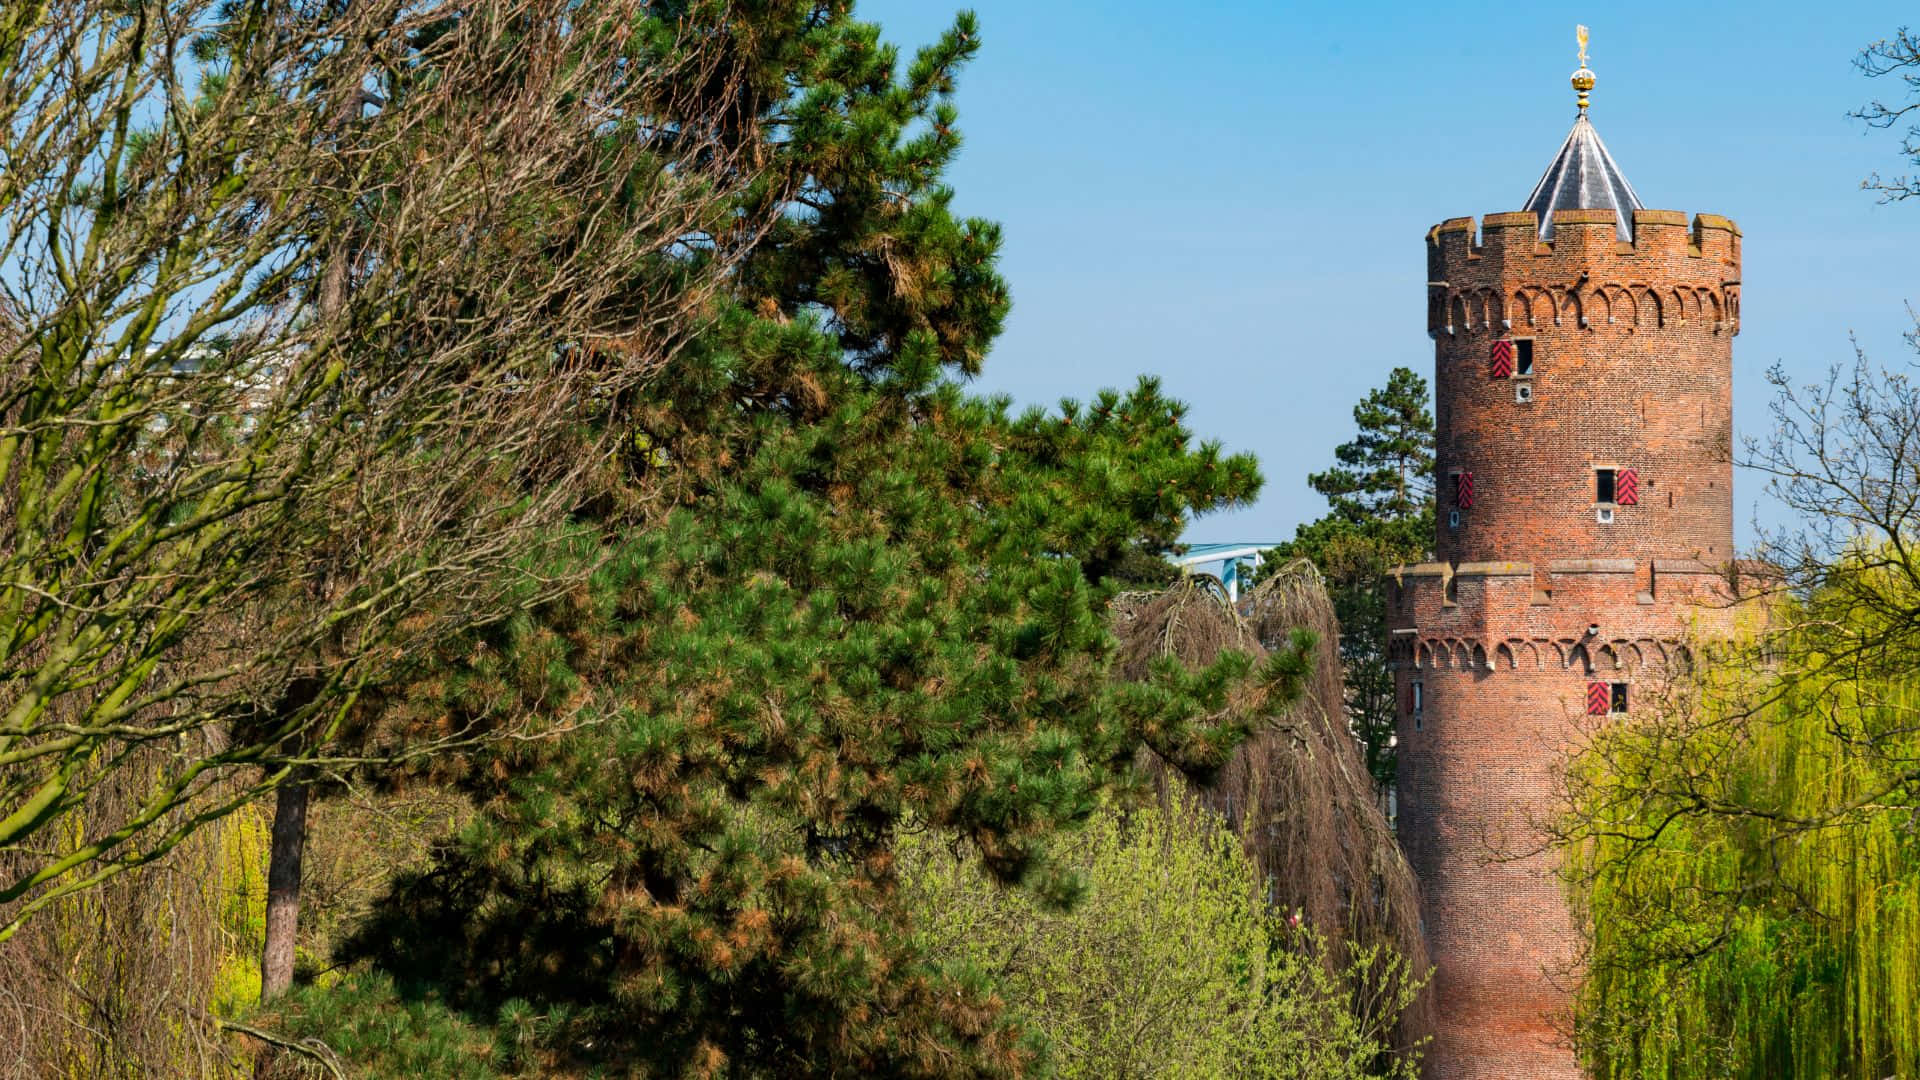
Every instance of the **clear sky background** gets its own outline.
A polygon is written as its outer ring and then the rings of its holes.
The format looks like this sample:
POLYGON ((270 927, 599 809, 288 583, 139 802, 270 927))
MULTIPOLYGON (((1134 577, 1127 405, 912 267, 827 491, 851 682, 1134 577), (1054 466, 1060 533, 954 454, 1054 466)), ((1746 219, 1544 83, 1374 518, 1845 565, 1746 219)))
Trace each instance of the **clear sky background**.
MULTIPOLYGON (((1445 218, 1518 209, 1574 120, 1575 22, 1592 27, 1593 121, 1646 206, 1732 216, 1744 230, 1742 333, 1735 341, 1735 425, 1746 436, 1768 431, 1766 369, 1778 361, 1801 383, 1852 357, 1849 332, 1880 362, 1906 365, 1920 201, 1883 206, 1859 185, 1870 172, 1902 173, 1898 133, 1870 130, 1844 115, 1872 98, 1900 99, 1904 86, 1863 77, 1851 64, 1861 47, 1894 33, 1913 12, 1885 3, 1523 5, 977 0, 985 46, 956 94, 966 146, 950 176, 961 212, 1003 222, 1014 311, 977 387, 1041 405, 1154 373, 1191 406, 1195 431, 1259 456, 1267 482, 1257 506, 1195 521, 1189 541, 1279 541, 1325 509, 1304 481, 1352 431, 1351 406, 1398 364, 1432 377, 1433 347, 1425 333, 1425 230, 1445 218)), ((961 5, 932 0, 862 0, 857 10, 905 48, 933 40, 961 5)), ((1774 522, 1755 478, 1742 474, 1736 492, 1744 546, 1755 512, 1774 522)))

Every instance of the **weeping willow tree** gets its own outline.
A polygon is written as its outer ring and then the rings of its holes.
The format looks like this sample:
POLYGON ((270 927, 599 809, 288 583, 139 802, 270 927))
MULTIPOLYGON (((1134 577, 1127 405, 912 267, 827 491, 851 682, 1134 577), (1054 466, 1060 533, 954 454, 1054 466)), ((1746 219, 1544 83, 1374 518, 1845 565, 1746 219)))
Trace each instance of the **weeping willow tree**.
POLYGON ((1919 757, 1920 686, 1826 675, 1785 678, 1736 694, 1728 684, 1708 686, 1677 716, 1600 735, 1582 770, 1581 892, 1594 936, 1583 1000, 1583 1043, 1595 1075, 1610 1078, 1920 1078, 1920 845, 1910 777, 1888 772, 1891 756, 1861 750, 1866 741, 1899 742, 1919 757), (1742 706, 1752 693, 1765 698, 1757 709, 1742 706))
POLYGON ((1352 1012, 1372 1024, 1372 1035, 1407 1061, 1415 1057, 1432 1029, 1431 995, 1414 995, 1429 970, 1415 881, 1380 807, 1375 787, 1345 709, 1338 622, 1323 579, 1311 563, 1297 559, 1267 576, 1236 610, 1215 587, 1192 580, 1158 592, 1125 594, 1114 603, 1114 624, 1121 643, 1117 671, 1123 679, 1143 682, 1166 657, 1199 671, 1229 651, 1258 655, 1306 650, 1301 695, 1273 711, 1221 768, 1201 782, 1183 777, 1148 750, 1141 757, 1165 804, 1193 800, 1239 836, 1274 909, 1294 914, 1326 939, 1328 960, 1350 982, 1352 1012), (1364 954, 1378 963, 1349 963, 1364 954))
POLYGON ((1920 681, 1912 662, 1920 641, 1920 386, 1863 364, 1816 387, 1795 389, 1776 375, 1775 437, 1750 453, 1750 464, 1771 476, 1776 497, 1804 514, 1804 525, 1762 543, 1778 589, 1754 608, 1745 645, 1722 646, 1714 660, 1622 726, 1597 731, 1573 769, 1566 832, 1575 892, 1592 932, 1578 1036, 1593 1075, 1606 1078, 1912 1080, 1920 1075, 1920 681))

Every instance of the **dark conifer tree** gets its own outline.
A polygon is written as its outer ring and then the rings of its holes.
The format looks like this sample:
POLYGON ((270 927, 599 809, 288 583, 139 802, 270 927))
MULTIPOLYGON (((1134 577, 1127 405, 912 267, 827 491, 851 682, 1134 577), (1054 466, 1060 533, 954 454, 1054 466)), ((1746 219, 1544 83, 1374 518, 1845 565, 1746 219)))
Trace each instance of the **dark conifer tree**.
POLYGON ((926 959, 896 895, 892 844, 902 830, 930 830, 977 856, 985 873, 1067 904, 1080 886, 1047 857, 1051 837, 1086 820, 1112 788, 1129 785, 1141 745, 1200 775, 1221 766, 1252 723, 1301 686, 1310 639, 1301 637, 1261 666, 1236 653, 1197 673, 1169 661, 1145 684, 1115 680, 1106 604, 1125 576, 1174 542, 1190 516, 1251 499, 1260 482, 1253 460, 1195 440, 1155 382, 1044 412, 966 393, 1009 309, 995 225, 954 215, 941 176, 960 144, 949 93, 980 38, 970 14, 906 64, 840 1, 738 5, 711 32, 734 35, 738 68, 757 87, 778 179, 759 191, 783 209, 717 302, 712 325, 620 409, 632 450, 601 496, 584 504, 576 558, 598 562, 588 586, 423 666, 415 683, 388 688, 382 724, 476 724, 535 713, 566 733, 443 764, 474 796, 479 814, 428 869, 403 880, 348 953, 525 1039, 513 1043, 534 1067, 593 1067, 618 1075, 1018 1075, 1036 1058, 1001 1014, 984 972, 942 970, 926 959))
POLYGON ((1390 372, 1386 385, 1372 391, 1353 409, 1357 436, 1335 448, 1336 465, 1309 477, 1309 486, 1328 499, 1334 517, 1357 523, 1431 524, 1435 427, 1426 380, 1402 366, 1390 372))

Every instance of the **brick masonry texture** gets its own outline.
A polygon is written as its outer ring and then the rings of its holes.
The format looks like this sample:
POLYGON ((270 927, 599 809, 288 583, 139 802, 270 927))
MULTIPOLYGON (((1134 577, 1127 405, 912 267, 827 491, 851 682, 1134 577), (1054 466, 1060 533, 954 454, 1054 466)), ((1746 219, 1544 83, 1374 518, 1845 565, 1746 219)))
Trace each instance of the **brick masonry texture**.
POLYGON ((1532 213, 1499 214, 1446 221, 1429 232, 1429 332, 1436 343, 1437 562, 1396 571, 1391 619, 1393 660, 1400 693, 1399 834, 1420 880, 1441 1026, 1424 1071, 1431 1080, 1574 1080, 1582 1075, 1565 1038, 1580 938, 1540 825, 1559 812, 1563 764, 1585 728, 1588 682, 1627 683, 1630 704, 1667 671, 1692 661, 1682 642, 1725 627, 1738 586, 1725 572, 1732 555, 1731 340, 1739 325, 1740 233, 1725 218, 1636 211, 1633 245, 1617 242, 1611 212, 1557 213, 1552 244, 1539 242, 1532 213), (1612 506, 1612 523, 1596 520, 1595 469, 1636 470, 1640 483, 1638 504, 1612 506), (1532 340, 1535 365, 1531 377, 1491 378, 1491 347, 1499 339, 1532 340), (1473 499, 1451 526, 1455 472, 1473 474, 1473 499), (1531 387, 1531 402, 1515 400, 1520 384, 1531 387))

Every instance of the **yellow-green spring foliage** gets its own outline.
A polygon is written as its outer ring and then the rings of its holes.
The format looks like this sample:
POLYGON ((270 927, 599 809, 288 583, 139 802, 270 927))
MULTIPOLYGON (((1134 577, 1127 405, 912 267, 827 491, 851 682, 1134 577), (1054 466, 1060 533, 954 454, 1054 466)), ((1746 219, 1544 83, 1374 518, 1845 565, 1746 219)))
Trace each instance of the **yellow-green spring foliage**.
POLYGON ((1724 675, 1750 666, 1726 663, 1706 685, 1680 693, 1656 716, 1599 735, 1575 773, 1575 888, 1591 919, 1592 951, 1581 1011, 1581 1042, 1597 1077, 1756 1080, 1914 1080, 1920 1073, 1920 811, 1915 811, 1916 761, 1920 759, 1920 685, 1880 668, 1840 662, 1803 633, 1766 677, 1724 675))
MULTIPOLYGON (((1238 840, 1204 810, 1191 806, 1172 813, 1152 807, 1126 815, 1107 812, 1064 842, 1060 856, 1082 873, 1089 891, 1070 911, 1054 909, 1028 891, 996 885, 972 863, 922 835, 900 851, 902 882, 924 949, 936 963, 1003 996, 1015 1020, 1042 1042, 1054 1075, 1064 1078, 1190 1078, 1241 1077, 1312 1080, 1414 1075, 1415 1061, 1392 1059, 1385 1037, 1407 1000, 1358 1005, 1349 998, 1344 978, 1323 966, 1316 936, 1293 916, 1272 910, 1238 840)), ((1354 959, 1355 971, 1385 960, 1376 949, 1354 959)))
MULTIPOLYGON (((0 1080, 61 1080, 187 1077, 229 1080, 250 1074, 207 1018, 226 1014, 259 994, 257 923, 265 892, 257 852, 263 843, 260 819, 248 808, 190 836, 155 864, 130 870, 94 888, 59 898, 0 945, 0 1080)), ((95 789, 103 808, 58 824, 71 844, 125 805, 151 777, 140 762, 128 767, 129 778, 108 778, 95 789)))
POLYGON ((216 1015, 230 1017, 239 1014, 259 1000, 261 984, 259 957, 264 936, 266 897, 266 849, 269 824, 262 806, 249 804, 228 818, 219 834, 221 874, 218 919, 223 942, 215 977, 212 1010, 216 1015))

